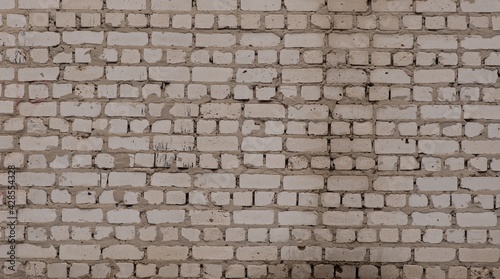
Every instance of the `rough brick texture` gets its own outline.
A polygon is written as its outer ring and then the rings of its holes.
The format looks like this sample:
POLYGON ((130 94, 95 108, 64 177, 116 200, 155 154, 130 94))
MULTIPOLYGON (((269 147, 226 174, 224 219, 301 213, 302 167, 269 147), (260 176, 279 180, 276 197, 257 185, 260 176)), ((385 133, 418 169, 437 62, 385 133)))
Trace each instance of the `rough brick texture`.
MULTIPOLYGON (((17 167, 17 272, 3 268, 1 278, 426 278, 500 278, 500 232, 497 213, 500 208, 500 90, 499 82, 500 48, 500 1, 491 0, 0 0, 0 163, 5 169, 0 175, 0 185, 6 190, 8 165, 17 167)), ((6 239, 7 204, 4 190, 0 202, 1 238, 6 239)), ((0 243, 1 261, 7 260, 8 243, 0 243)))

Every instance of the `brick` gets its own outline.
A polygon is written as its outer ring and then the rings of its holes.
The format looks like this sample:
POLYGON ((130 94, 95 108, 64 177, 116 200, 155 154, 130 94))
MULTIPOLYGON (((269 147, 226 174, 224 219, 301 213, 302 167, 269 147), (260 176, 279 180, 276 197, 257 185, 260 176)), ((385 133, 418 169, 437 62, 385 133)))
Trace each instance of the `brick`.
POLYGON ((111 210, 107 212, 107 219, 108 223, 115 224, 127 224, 138 223, 140 222, 139 211, 132 209, 114 209, 116 210, 111 210))
POLYGON ((240 247, 236 249, 236 259, 242 261, 269 261, 277 259, 278 255, 278 251, 277 247, 273 246, 259 246, 257 247, 240 247))
MULTIPOLYGON (((0 141, 1 145, 0 149, 4 150, 9 149, 13 149, 14 147, 14 137, 10 136, 0 136, 0 141)), ((27 144, 34 140, 37 140, 34 138, 30 138, 22 137, 21 139, 25 138, 24 142, 27 144)), ((20 148, 24 150, 26 148, 30 149, 33 148, 28 145, 26 147, 22 147, 20 148)), ((39 146, 36 148, 43 148, 43 146, 39 146)), ((46 142, 46 139, 44 139, 43 142, 46 142)), ((50 140, 48 141, 52 141, 54 140, 50 140)))
POLYGON ((138 260, 143 259, 144 255, 144 252, 139 250, 138 248, 132 245, 124 244, 120 244, 118 245, 112 245, 107 247, 102 250, 102 257, 103 259, 126 260, 138 260))
POLYGON ((61 245, 59 248, 59 255, 60 259, 65 260, 99 260, 101 255, 101 250, 99 245, 73 245, 69 244, 67 245, 61 245))
POLYGON ((319 175, 295 175, 293 176, 284 176, 283 181, 283 190, 305 190, 324 189, 324 178, 319 175))
POLYGON ((409 176, 379 176, 373 183, 373 188, 378 191, 404 191, 413 190, 414 186, 413 185, 413 178, 409 176))
POLYGON ((57 103, 53 102, 32 103, 28 102, 23 102, 18 104, 18 106, 19 114, 23 116, 39 117, 42 116, 56 116, 57 112, 57 103))
POLYGON ((104 68, 102 67, 90 66, 83 67, 79 66, 66 66, 63 75, 65 80, 74 81, 82 81, 97 80, 103 77, 104 73, 104 68))
POLYGON ((189 81, 191 76, 190 73, 189 68, 185 67, 150 67, 148 71, 149 71, 149 76, 151 80, 160 81, 177 81, 181 82, 185 81, 189 81))
POLYGON ((451 83, 455 81, 455 71, 451 69, 441 69, 439 70, 415 70, 414 75, 414 79, 415 83, 429 84, 438 83, 451 83))
POLYGON ((306 2, 304 2, 300 0, 285 0, 284 3, 285 7, 287 11, 317 11, 322 8, 325 4, 325 0, 314 0, 306 2))
POLYGON ((464 105, 463 108, 464 114, 464 118, 467 119, 478 119, 495 120, 500 119, 500 114, 498 110, 499 108, 498 106, 478 105, 464 105))
POLYGON ((373 37, 373 47, 378 48, 382 48, 405 49, 409 49, 413 47, 414 39, 413 35, 409 34, 399 35, 391 35, 379 34, 375 34, 373 37))
MULTIPOLYGON (((417 46, 421 49, 457 49, 458 47, 458 40, 456 36, 452 35, 421 35, 417 37, 417 46)), ((422 1, 421 1, 421 3, 426 3, 422 1)))
POLYGON ((424 247, 419 248, 415 248, 415 262, 449 262, 454 260, 456 256, 456 249, 452 248, 444 248, 424 247))
POLYGON ((197 0, 196 3, 197 10, 204 11, 227 11, 236 10, 237 8, 237 0, 224 0, 216 2, 214 2, 210 0, 197 0))
POLYGON ((260 225, 266 225, 273 224, 274 220, 274 211, 270 210, 242 210, 238 211, 233 211, 233 219, 235 224, 239 224, 260 225))
POLYGON ((476 84, 493 84, 497 82, 498 78, 498 70, 475 69, 464 69, 460 68, 458 71, 458 84, 467 84, 471 83, 476 84))
POLYGON ((234 250, 233 252, 233 247, 221 246, 194 246, 192 249, 193 258, 195 259, 206 260, 229 260, 233 258, 234 250))
POLYGON ((62 0, 62 8, 64 9, 68 9, 89 10, 98 10, 102 9, 103 5, 103 0, 96 0, 82 1, 84 2, 77 0, 62 0))
POLYGON ((257 174, 241 174, 239 177, 239 187, 247 189, 275 189, 280 187, 281 181, 280 183, 281 178, 280 175, 257 174))
POLYGON ((286 140, 286 148, 288 151, 295 152, 320 153, 323 153, 328 151, 328 141, 325 139, 304 139, 294 138, 290 138, 286 140))
POLYGON ((364 12, 368 10, 368 1, 366 0, 328 0, 328 10, 338 12, 364 12))
POLYGON ((459 119, 461 118, 462 110, 461 106, 445 105, 424 105, 420 107, 420 113, 422 118, 425 119, 459 119))
POLYGON ((138 81, 143 81, 147 79, 148 75, 146 67, 123 66, 107 66, 106 69, 106 79, 113 81, 131 81, 129 80, 138 81))
POLYGON ((144 117, 145 115, 145 106, 143 103, 123 102, 117 103, 111 102, 106 104, 104 111, 105 114, 109 116, 119 116, 140 117, 144 117))
POLYGON ((325 34, 317 33, 301 33, 299 34, 285 34, 284 39, 284 43, 285 47, 296 48, 305 47, 309 48, 322 47, 324 44, 325 38, 325 34))
POLYGON ((460 7, 462 11, 466 13, 470 12, 479 13, 485 13, 500 12, 500 3, 497 2, 493 0, 477 0, 473 2, 470 2, 466 0, 460 0, 460 7))
POLYGON ((129 186, 138 187, 145 186, 146 182, 146 173, 136 172, 110 172, 108 178, 108 185, 113 187, 114 186, 129 186))
POLYGON ((184 222, 185 218, 185 211, 183 210, 149 210, 146 212, 146 216, 149 224, 154 224, 175 223, 180 223, 184 222))
POLYGON ((62 138, 62 146, 63 150, 70 150, 91 151, 95 151, 102 150, 103 142, 104 141, 100 138, 95 137, 83 138, 77 138, 72 136, 69 136, 62 138))
POLYGON ((65 43, 73 45, 92 44, 102 44, 104 40, 104 32, 84 31, 66 31, 62 33, 62 41, 65 43))
POLYGON ((462 39, 460 43, 460 46, 465 49, 469 49, 473 50, 478 49, 497 49, 498 47, 498 43, 500 40, 500 36, 495 36, 487 38, 485 38, 479 35, 474 35, 470 36, 467 36, 462 39))
POLYGON ((279 45, 281 41, 281 39, 278 35, 271 33, 242 33, 241 36, 240 41, 240 45, 244 46, 257 47, 270 47, 279 45))
POLYGON ((396 1, 392 0, 378 0, 374 2, 372 2, 372 11, 377 12, 409 12, 413 11, 413 7, 414 1, 412 0, 400 0, 396 1))
POLYGON ((376 112, 376 116, 377 120, 395 120, 397 119, 402 120, 406 120, 417 119, 417 106, 411 105, 406 105, 404 106, 385 106, 377 108, 376 112))
POLYGON ((318 246, 309 246, 304 249, 300 248, 296 246, 283 246, 281 249, 281 257, 283 260, 300 261, 322 261, 322 248, 318 246))
POLYGON ((409 84, 411 80, 410 76, 404 71, 403 70, 391 69, 376 69, 371 71, 370 76, 370 81, 374 83, 397 84, 409 84))
POLYGON ((196 34, 195 39, 195 43, 197 47, 217 47, 221 48, 226 47, 230 47, 236 44, 236 36, 232 34, 205 34, 199 33, 201 34, 196 34))
POLYGON ((418 148, 420 153, 429 154, 453 154, 459 151, 459 143, 455 141, 449 140, 419 140, 418 143, 418 148))
POLYGON ((53 245, 45 246, 46 247, 31 244, 27 243, 20 243, 16 245, 16 256, 20 258, 27 259, 52 259, 56 258, 57 254, 57 250, 53 245))
POLYGON ((310 83, 321 82, 323 79, 323 70, 321 69, 283 69, 282 72, 282 82, 285 83, 310 83))
POLYGON ((420 177, 416 179, 416 186, 419 191, 434 191, 438 192, 447 191, 453 191, 457 190, 458 181, 456 177, 420 177))
POLYGON ((452 216, 449 214, 439 212, 427 213, 426 213, 415 212, 411 214, 412 220, 412 225, 419 226, 433 226, 442 227, 451 226, 451 222, 452 216))
POLYGON ((146 0, 106 0, 106 5, 108 9, 127 10, 141 10, 146 9, 146 0))
POLYGON ((191 186, 191 178, 188 174, 182 173, 162 173, 156 172, 152 174, 151 179, 151 186, 173 187, 186 188, 191 186))
POLYGON ((101 104, 96 102, 60 102, 60 110, 61 116, 66 116, 87 117, 97 117, 101 112, 101 104))
MULTIPOLYGON (((14 80, 15 74, 15 73, 14 69, 2 68, 0 68, 0 80, 14 80)), ((2 42, 0 37, 0 43, 2 42)))
POLYGON ((460 187, 474 191, 489 190, 493 191, 497 191, 500 187, 500 178, 494 177, 463 177, 460 181, 460 187))
POLYGON ((15 1, 13 0, 4 0, 0 1, 0 10, 5 10, 14 9, 15 7, 15 1))
POLYGON ((462 151, 468 154, 499 154, 499 149, 496 147, 500 148, 500 141, 490 140, 477 140, 473 141, 469 140, 463 140, 461 143, 462 151))
POLYGON ((230 224, 230 213, 225 211, 217 210, 190 210, 189 214, 192 225, 209 225, 226 226, 230 224))
POLYGON ((69 208, 66 208, 62 209, 62 221, 65 222, 69 222, 90 223, 99 223, 103 221, 103 213, 101 209, 87 209, 69 208))
POLYGON ((192 80, 198 82, 226 82, 230 81, 233 77, 233 69, 229 68, 202 67, 196 67, 192 69, 192 80))
POLYGON ((329 46, 333 48, 344 49, 352 49, 369 48, 370 40, 368 34, 364 33, 345 34, 337 33, 331 33, 328 38, 329 42, 329 46))
POLYGON ((19 43, 20 46, 33 47, 47 47, 56 46, 60 44, 60 40, 61 36, 59 33, 51 32, 34 32, 30 32, 20 33, 18 37, 19 43))
POLYGON ((108 45, 113 46, 144 46, 148 44, 148 35, 147 33, 139 32, 132 32, 128 33, 122 32, 108 32, 108 45))
POLYGON ((331 261, 350 262, 359 262, 364 261, 367 254, 367 249, 363 247, 352 248, 339 248, 334 247, 330 248, 325 248, 325 260, 331 261))
POLYGON ((457 213, 456 216, 457 221, 457 225, 461 227, 493 227, 497 225, 497 215, 493 212, 484 212, 480 213, 457 213))
POLYGON ((144 150, 149 150, 150 140, 149 142, 149 137, 109 137, 108 142, 108 147, 112 150, 116 150, 123 149, 139 151, 144 150))
POLYGON ((192 3, 190 1, 176 0, 151 0, 151 4, 152 10, 165 11, 190 11, 192 7, 192 3))
POLYGON ((18 80, 21 81, 51 81, 56 80, 59 76, 59 68, 55 67, 47 67, 45 68, 27 68, 19 69, 18 72, 18 80))
POLYGON ((237 151, 239 145, 237 137, 225 136, 220 136, 216 137, 197 137, 197 149, 203 152, 226 151, 237 151))
POLYGON ((283 148, 283 143, 282 138, 278 137, 244 137, 241 146, 241 150, 244 151, 281 151, 283 148))
POLYGON ((406 247, 378 247, 374 248, 370 248, 370 261, 373 262, 387 262, 387 263, 391 262, 395 263, 400 262, 405 262, 410 260, 411 256, 411 249, 406 247))
POLYGON ((63 172, 59 178, 58 183, 59 181, 59 186, 84 186, 86 187, 97 186, 100 184, 100 180, 101 178, 99 173, 95 173, 83 172, 82 173, 76 172, 63 172))
POLYGON ((41 10, 54 9, 58 9, 59 7, 59 0, 49 0, 41 2, 40 1, 26 0, 18 0, 18 7, 21 9, 28 9, 41 10))
POLYGON ((37 223, 49 223, 55 221, 57 217, 55 209, 36 209, 22 208, 18 210, 18 221, 24 223, 28 222, 37 223))
POLYGON ((234 174, 225 173, 208 173, 206 174, 199 174, 195 175, 194 186, 197 188, 218 188, 227 189, 236 188, 236 179, 234 174))
POLYGON ((407 225, 408 223, 408 216, 403 212, 399 211, 396 211, 392 212, 368 212, 367 215, 368 225, 377 225, 392 226, 396 226, 407 225))
POLYGON ((189 33, 185 33, 163 32, 152 32, 151 41, 151 43, 155 46, 173 46, 184 47, 191 46, 193 43, 193 34, 189 33))
POLYGON ((51 173, 28 172, 19 172, 21 173, 17 173, 17 178, 16 176, 17 181, 20 185, 27 186, 54 186, 55 184, 56 178, 55 174, 51 173))
POLYGON ((361 191, 368 190, 369 186, 369 182, 368 177, 364 176, 330 176, 327 181, 327 187, 328 191, 361 191))
POLYGON ((329 69, 327 72, 327 77, 326 79, 327 83, 331 83, 335 84, 340 83, 347 83, 360 84, 368 82, 368 76, 365 70, 357 69, 341 69, 343 70, 335 69, 329 69))
POLYGON ((241 0, 241 9, 244 11, 279 11, 281 8, 281 0, 254 0, 256 1, 248 0, 241 0))
POLYGON ((411 154, 416 152, 416 144, 415 140, 411 139, 404 140, 402 139, 380 139, 374 141, 374 148, 376 154, 411 154))
POLYGON ((291 119, 300 119, 302 120, 307 119, 311 120, 314 119, 318 120, 321 119, 325 119, 327 118, 329 114, 329 110, 328 106, 324 105, 303 105, 299 106, 290 106, 288 109, 288 118, 291 119))
POLYGON ((236 75, 236 82, 241 83, 272 83, 274 79, 278 76, 276 69, 254 68, 256 69, 238 69, 236 75))
POLYGON ((160 261, 168 261, 185 260, 188 258, 189 248, 185 246, 147 246, 147 258, 151 260, 160 261))
POLYGON ((283 226, 286 225, 304 225, 302 226, 311 225, 317 225, 318 219, 318 213, 314 212, 306 211, 287 211, 285 212, 278 212, 278 223, 283 226))
POLYGON ((50 150, 59 146, 59 140, 57 136, 50 136, 48 137, 21 137, 19 141, 21 149, 24 150, 39 151, 43 151, 50 150))
POLYGON ((322 213, 323 221, 324 225, 344 227, 358 227, 363 225, 364 219, 364 215, 362 211, 351 211, 347 212, 335 211, 330 211, 322 213))
POLYGON ((277 104, 245 104, 244 111, 245 118, 246 117, 251 118, 285 118, 285 108, 283 105, 277 104))
POLYGON ((333 117, 336 119, 346 119, 350 120, 363 119, 367 120, 373 118, 373 107, 371 106, 355 105, 336 105, 333 110, 333 117))

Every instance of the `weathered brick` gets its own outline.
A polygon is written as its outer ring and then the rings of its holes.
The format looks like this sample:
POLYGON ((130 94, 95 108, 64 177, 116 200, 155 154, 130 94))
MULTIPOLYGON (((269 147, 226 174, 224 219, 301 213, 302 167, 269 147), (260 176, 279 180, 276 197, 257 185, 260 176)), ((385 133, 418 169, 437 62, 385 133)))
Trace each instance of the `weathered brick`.
POLYGON ((364 221, 364 215, 362 211, 351 211, 347 212, 335 211, 329 211, 322 214, 323 219, 323 224, 332 226, 347 227, 355 227, 362 226, 364 221))
POLYGON ((405 262, 410 260, 411 256, 411 248, 405 247, 378 247, 374 248, 370 248, 370 262, 382 262, 386 263, 395 262, 393 263, 401 262, 405 262))
POLYGON ((236 259, 243 261, 268 261, 277 259, 278 255, 278 251, 277 247, 273 246, 258 246, 256 247, 240 247, 236 249, 236 259))
POLYGON ((144 255, 144 252, 139 250, 138 248, 132 245, 126 244, 119 244, 117 245, 112 245, 107 247, 102 250, 102 257, 103 259, 126 260, 138 260, 143 259, 144 255))
POLYGON ((424 247, 420 248, 415 248, 415 261, 420 262, 448 262, 454 260, 456 256, 456 249, 452 248, 445 248, 424 247))
POLYGON ((148 210, 146 213, 148 223, 153 224, 175 223, 180 223, 184 222, 185 218, 185 211, 183 210, 148 210))
POLYGON ((233 219, 235 224, 239 224, 260 225, 266 225, 273 224, 274 220, 274 211, 270 210, 243 210, 239 211, 233 211, 233 219))
POLYGON ((69 244, 67 245, 61 245, 59 248, 59 255, 60 259, 65 260, 99 260, 101 255, 101 250, 99 245, 73 245, 69 244))
POLYGON ((495 248, 485 248, 481 249, 467 248, 460 248, 459 251, 459 258, 460 262, 472 262, 483 263, 496 262, 499 260, 500 256, 500 250, 495 248))
POLYGON ((161 261, 184 260, 188 259, 189 248, 185 246, 147 246, 147 258, 151 260, 161 261))
POLYGON ((65 208, 63 209, 62 210, 62 221, 64 222, 68 222, 91 223, 98 223, 102 222, 103 218, 103 213, 101 209, 87 209, 69 208, 65 208))
POLYGON ((333 247, 335 248, 325 248, 325 260, 331 261, 350 262, 359 262, 364 261, 366 256, 367 252, 366 248, 360 247, 349 249, 351 248, 337 248, 333 247))

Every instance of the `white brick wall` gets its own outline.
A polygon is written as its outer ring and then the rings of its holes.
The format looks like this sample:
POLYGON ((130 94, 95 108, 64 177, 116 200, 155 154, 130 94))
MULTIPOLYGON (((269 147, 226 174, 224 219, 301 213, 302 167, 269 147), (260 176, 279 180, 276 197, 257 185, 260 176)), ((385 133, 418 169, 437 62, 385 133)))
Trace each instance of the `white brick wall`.
MULTIPOLYGON (((0 175, 0 186, 7 187, 7 166, 17 166, 17 272, 2 269, 0 278, 430 278, 500 278, 500 234, 497 211, 500 207, 500 122, 499 57, 500 4, 497 0, 51 0, 0 0, 0 162, 5 170, 0 175)), ((6 193, 0 200, 1 238, 8 236, 6 193)), ((0 245, 0 258, 7 262, 8 242, 0 245)))

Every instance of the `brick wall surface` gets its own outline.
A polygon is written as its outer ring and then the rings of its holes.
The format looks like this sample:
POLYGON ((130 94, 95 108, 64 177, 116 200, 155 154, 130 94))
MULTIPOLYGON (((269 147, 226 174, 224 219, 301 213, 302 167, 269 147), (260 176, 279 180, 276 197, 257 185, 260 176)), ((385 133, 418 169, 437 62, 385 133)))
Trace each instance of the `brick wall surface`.
POLYGON ((0 0, 0 163, 4 169, 0 176, 2 188, 0 260, 4 263, 1 278, 433 278, 500 278, 500 230, 497 213, 500 206, 500 93, 500 0, 15 0, 0 0), (16 271, 8 270, 7 166, 17 167, 16 271))

